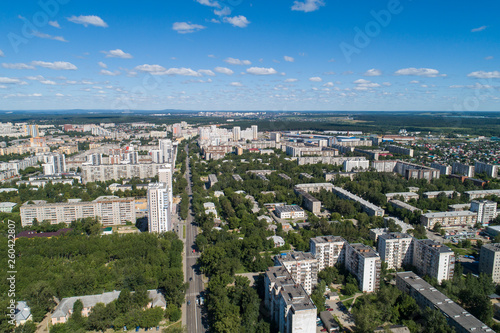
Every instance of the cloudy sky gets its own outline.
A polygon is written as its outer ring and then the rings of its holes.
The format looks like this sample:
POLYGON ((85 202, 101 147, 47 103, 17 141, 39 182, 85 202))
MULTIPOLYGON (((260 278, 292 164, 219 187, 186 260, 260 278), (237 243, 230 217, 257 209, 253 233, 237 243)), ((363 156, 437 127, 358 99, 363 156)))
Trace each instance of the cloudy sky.
POLYGON ((162 109, 213 110, 447 110, 463 111, 500 110, 500 26, 498 22, 499 1, 362 0, 350 1, 316 0, 184 0, 144 1, 110 0, 1 1, 0 9, 0 110, 55 109, 162 109))

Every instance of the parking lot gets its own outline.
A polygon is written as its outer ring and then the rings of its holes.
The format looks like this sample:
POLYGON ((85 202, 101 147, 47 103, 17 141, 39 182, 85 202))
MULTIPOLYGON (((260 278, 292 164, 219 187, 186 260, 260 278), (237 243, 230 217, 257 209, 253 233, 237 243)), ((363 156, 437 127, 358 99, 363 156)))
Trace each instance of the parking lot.
MULTIPOLYGON (((341 301, 333 301, 327 300, 326 302, 327 310, 331 312, 332 315, 337 317, 344 328, 344 332, 353 332, 355 324, 353 316, 343 304, 341 301)), ((317 325, 317 333, 322 332, 324 327, 321 323, 317 325)))

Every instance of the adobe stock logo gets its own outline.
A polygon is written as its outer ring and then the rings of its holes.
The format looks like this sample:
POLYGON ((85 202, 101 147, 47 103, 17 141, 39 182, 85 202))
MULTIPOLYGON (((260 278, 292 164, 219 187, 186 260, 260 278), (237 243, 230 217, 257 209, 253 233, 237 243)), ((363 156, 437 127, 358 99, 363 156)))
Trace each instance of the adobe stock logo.
POLYGON ((352 44, 344 42, 340 42, 339 46, 345 58, 347 63, 351 63, 352 59, 351 57, 355 54, 360 54, 361 50, 369 46, 372 40, 380 34, 383 28, 387 27, 391 23, 393 16, 401 13, 404 9, 399 0, 390 0, 387 4, 387 8, 377 12, 373 10, 369 13, 374 19, 365 24, 364 30, 357 26, 352 29, 356 32, 352 44))

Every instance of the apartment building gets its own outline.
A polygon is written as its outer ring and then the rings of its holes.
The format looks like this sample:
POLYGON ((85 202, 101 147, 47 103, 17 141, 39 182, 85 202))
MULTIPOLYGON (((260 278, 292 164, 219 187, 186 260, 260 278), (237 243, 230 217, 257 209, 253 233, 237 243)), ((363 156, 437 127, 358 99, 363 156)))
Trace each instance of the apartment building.
POLYGON ((404 155, 409 155, 407 156, 413 157, 414 153, 413 149, 394 145, 388 145, 384 147, 386 150, 392 153, 404 155))
POLYGON ((475 164, 475 172, 479 174, 480 173, 486 173, 489 177, 496 178, 498 177, 498 165, 494 165, 476 161, 475 164))
POLYGON ((138 178, 143 179, 155 177, 158 173, 158 169, 162 168, 162 164, 152 163, 142 164, 119 164, 97 165, 82 165, 82 181, 84 184, 90 182, 116 180, 127 178, 138 178))
POLYGON ((65 156, 63 154, 51 153, 49 154, 43 155, 43 157, 44 165, 43 163, 44 174, 47 175, 57 174, 65 172, 66 170, 65 156))
POLYGON ((452 172, 452 167, 450 166, 437 163, 433 162, 435 163, 431 163, 430 167, 439 170, 442 175, 450 175, 452 172))
POLYGON ((333 236, 321 236, 310 239, 310 250, 312 254, 318 261, 318 270, 320 271, 327 267, 331 267, 339 263, 344 264, 345 260, 346 251, 346 247, 347 241, 341 237, 337 236, 333 236))
POLYGON ((450 191, 434 191, 424 192, 423 194, 424 198, 432 199, 437 198, 442 192, 446 197, 450 198, 453 198, 454 193, 458 193, 456 194, 459 195, 461 194, 452 190, 450 191))
POLYGON ((345 265, 346 269, 358 279, 359 285, 359 289, 364 292, 373 292, 379 289, 380 283, 381 260, 379 255, 372 247, 359 243, 354 244, 347 244, 345 265))
POLYGON ((387 269, 399 269, 403 267, 403 265, 411 265, 413 261, 413 254, 414 240, 412 236, 404 233, 389 233, 387 234, 383 234, 378 237, 378 245, 377 249, 382 260, 387 263, 387 269))
POLYGON ((479 267, 479 271, 487 274, 491 275, 492 279, 494 283, 500 283, 500 243, 489 243, 491 244, 486 244, 482 246, 480 252, 479 267))
POLYGON ((465 193, 468 197, 471 200, 480 198, 484 198, 486 196, 493 195, 500 196, 500 189, 495 189, 491 190, 476 190, 466 191, 465 193))
POLYGON ((309 295, 312 293, 312 288, 317 284, 318 264, 318 260, 310 253, 293 251, 275 256, 274 260, 275 266, 284 266, 297 284, 301 284, 309 295))
POLYGON ((90 217, 99 219, 103 226, 122 225, 128 221, 134 223, 136 222, 135 203, 135 198, 119 198, 115 196, 103 196, 89 202, 83 202, 78 199, 73 199, 68 202, 62 203, 48 203, 42 200, 30 201, 23 204, 20 208, 21 222, 23 226, 31 226, 35 218, 38 222, 48 221, 52 224, 64 223, 68 224, 75 220, 90 217))
POLYGON ((296 283, 288 271, 283 267, 269 267, 264 276, 265 290, 265 307, 269 312, 271 320, 275 323, 280 332, 287 333, 301 332, 308 333, 316 333, 316 324, 317 310, 315 305, 302 285, 296 283))
POLYGON ((422 309, 429 308, 438 310, 443 314, 450 326, 454 327, 457 333, 468 333, 472 332, 477 333, 494 332, 493 330, 476 318, 435 288, 413 272, 401 272, 396 274, 396 285, 399 290, 411 296, 422 309))
POLYGON ((393 207, 401 209, 405 209, 413 213, 419 212, 422 213, 422 210, 409 204, 408 203, 393 199, 387 202, 393 206, 393 207))
POLYGON ((448 212, 444 212, 428 213, 421 215, 420 220, 423 226, 431 230, 437 222, 443 227, 467 226, 466 225, 472 226, 477 223, 477 213, 472 211, 450 211, 448 212))
POLYGON ((382 208, 377 206, 358 196, 346 190, 339 187, 333 186, 332 191, 338 196, 344 199, 351 200, 359 203, 364 211, 369 215, 374 216, 384 216, 385 212, 382 208))
POLYGON ((460 175, 468 177, 473 177, 475 172, 475 170, 474 166, 471 166, 457 162, 454 162, 452 165, 452 174, 460 175))
POLYGON ((148 231, 150 232, 163 233, 172 230, 171 219, 171 203, 169 200, 169 189, 166 183, 151 183, 148 187, 147 197, 148 201, 148 231))
POLYGON ((420 275, 428 275, 435 278, 440 283, 444 280, 448 280, 453 277, 455 262, 455 253, 448 247, 429 239, 424 239, 422 240, 415 240, 413 251, 413 264, 417 269, 420 275))
POLYGON ((497 203, 492 201, 486 200, 473 200, 471 203, 470 211, 477 213, 477 223, 481 223, 483 226, 487 226, 491 221, 497 217, 497 203))
POLYGON ((317 214, 321 212, 321 205, 322 205, 321 201, 317 199, 310 194, 302 190, 295 189, 295 193, 301 197, 302 197, 303 205, 305 208, 315 214, 317 214))
POLYGON ((388 201, 396 197, 402 197, 405 203, 411 199, 415 199, 418 200, 419 198, 419 194, 412 192, 396 192, 392 193, 387 193, 385 194, 388 201))

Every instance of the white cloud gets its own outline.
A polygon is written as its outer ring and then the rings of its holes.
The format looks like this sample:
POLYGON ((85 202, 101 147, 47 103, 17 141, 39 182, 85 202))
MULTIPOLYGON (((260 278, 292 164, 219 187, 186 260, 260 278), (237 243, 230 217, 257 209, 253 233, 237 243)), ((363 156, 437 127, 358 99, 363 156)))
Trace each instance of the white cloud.
POLYGON ((248 60, 242 60, 229 57, 223 61, 229 64, 236 65, 251 65, 251 62, 248 60))
POLYGON ((355 83, 357 86, 353 89, 360 91, 365 91, 371 88, 377 88, 381 86, 380 84, 372 82, 368 80, 363 79, 359 79, 352 82, 355 83))
POLYGON ((156 65, 143 64, 145 65, 140 65, 134 68, 137 70, 143 72, 156 73, 163 72, 167 69, 162 66, 154 64, 156 65))
POLYGON ((11 69, 35 69, 35 67, 34 66, 23 63, 2 63, 2 65, 4 68, 11 69))
POLYGON ((408 83, 413 84, 418 84, 421 82, 417 80, 413 80, 408 83))
POLYGON ((56 21, 49 21, 48 24, 53 27, 61 29, 59 28, 61 28, 58 22, 56 21))
POLYGON ((495 58, 492 56, 488 56, 483 59, 487 60, 491 60, 495 58))
POLYGON ((219 24, 221 23, 221 21, 214 18, 213 18, 208 22, 219 24))
POLYGON ((24 81, 20 81, 22 80, 16 78, 0 77, 0 83, 3 84, 23 84, 24 81))
POLYGON ((98 64, 101 68, 105 68, 105 69, 109 67, 104 63, 102 62, 98 62, 98 64))
POLYGON ((215 76, 215 73, 214 72, 210 70, 201 69, 199 70, 198 71, 198 72, 204 75, 211 76, 215 76))
POLYGON ((214 14, 218 16, 227 16, 231 14, 231 9, 229 7, 225 7, 221 10, 214 10, 214 14))
POLYGON ((32 61, 32 65, 51 69, 56 70, 76 70, 77 68, 76 66, 68 62, 60 61, 52 62, 36 61, 32 61))
POLYGON ((479 32, 484 30, 488 27, 486 26, 482 26, 480 27, 471 29, 471 32, 479 32))
POLYGON ((294 58, 289 56, 284 56, 284 60, 288 62, 294 62, 294 58))
POLYGON ((296 82, 299 80, 295 78, 288 78, 290 79, 285 79, 287 80, 283 81, 289 83, 296 82))
POLYGON ((64 97, 65 95, 61 93, 56 93, 55 96, 60 97, 64 97))
POLYGON ((112 71, 114 72, 104 69, 103 68, 100 72, 101 75, 114 76, 120 75, 121 74, 120 71, 112 71))
POLYGON ((188 33, 192 33, 206 28, 206 27, 201 25, 188 23, 189 22, 175 22, 172 27, 173 30, 178 32, 179 33, 183 34, 188 33))
POLYGON ((99 17, 94 15, 83 16, 85 15, 82 15, 78 16, 72 16, 66 19, 69 21, 77 24, 81 24, 87 27, 91 25, 99 27, 103 27, 105 28, 109 26, 99 17))
POLYGON ((325 87, 333 87, 334 86, 333 82, 328 82, 322 85, 325 87))
POLYGON ((294 1, 294 5, 290 8, 294 11, 298 11, 309 12, 315 11, 319 9, 319 7, 324 6, 325 4, 323 0, 305 0, 304 2, 298 1, 294 1))
POLYGON ((245 28, 250 23, 245 16, 241 15, 237 15, 239 16, 229 17, 224 17, 223 21, 229 23, 232 25, 236 27, 245 28))
POLYGON ((311 77, 310 76, 309 81, 316 82, 322 82, 322 78, 320 77, 311 77))
POLYGON ((387 86, 391 86, 393 85, 389 82, 383 82, 382 85, 387 86))
POLYGON ((135 70, 152 73, 150 74, 155 75, 170 75, 193 76, 202 76, 200 73, 189 68, 171 68, 167 69, 162 66, 158 65, 151 65, 145 64, 135 67, 135 70))
POLYGON ((34 80, 41 81, 46 79, 43 76, 39 75, 35 76, 27 76, 26 79, 36 81, 34 80))
POLYGON ((0 51, 0 57, 4 57, 5 56, 3 51, 1 49, 0 51))
POLYGON ((216 67, 214 70, 214 71, 222 74, 231 75, 234 73, 231 69, 223 67, 216 67))
POLYGON ((65 37, 59 36, 53 36, 48 34, 42 33, 38 31, 35 31, 31 34, 34 36, 39 38, 56 40, 58 41, 65 42, 69 42, 63 38, 65 37))
POLYGON ((356 80, 352 83, 359 84, 366 84, 371 82, 371 81, 363 79, 360 79, 356 80))
POLYGON ((56 85, 56 82, 51 80, 43 80, 39 82, 46 85, 56 85))
POLYGON ((500 71, 484 72, 486 71, 477 71, 470 73, 466 76, 470 77, 484 79, 489 79, 496 78, 494 79, 500 78, 500 71))
POLYGON ((127 53, 126 53, 120 49, 115 49, 117 50, 103 51, 101 52, 107 55, 105 56, 108 57, 112 57, 126 59, 130 59, 134 57, 131 54, 127 53))
POLYGON ((254 67, 252 67, 247 69, 247 73, 255 75, 268 75, 277 74, 277 71, 273 68, 254 67))
POLYGON ((407 75, 422 76, 429 77, 446 76, 446 74, 440 74, 438 70, 434 69, 426 68, 406 68, 404 69, 400 69, 395 72, 395 75, 407 75))
POLYGON ((373 69, 375 68, 367 70, 364 74, 364 76, 378 76, 382 75, 382 71, 378 69, 373 69))
POLYGON ((231 82, 230 85, 233 86, 237 87, 241 87, 244 85, 240 82, 231 82))
POLYGON ((204 0, 195 0, 199 3, 206 6, 215 7, 220 8, 220 4, 216 1, 204 0))

